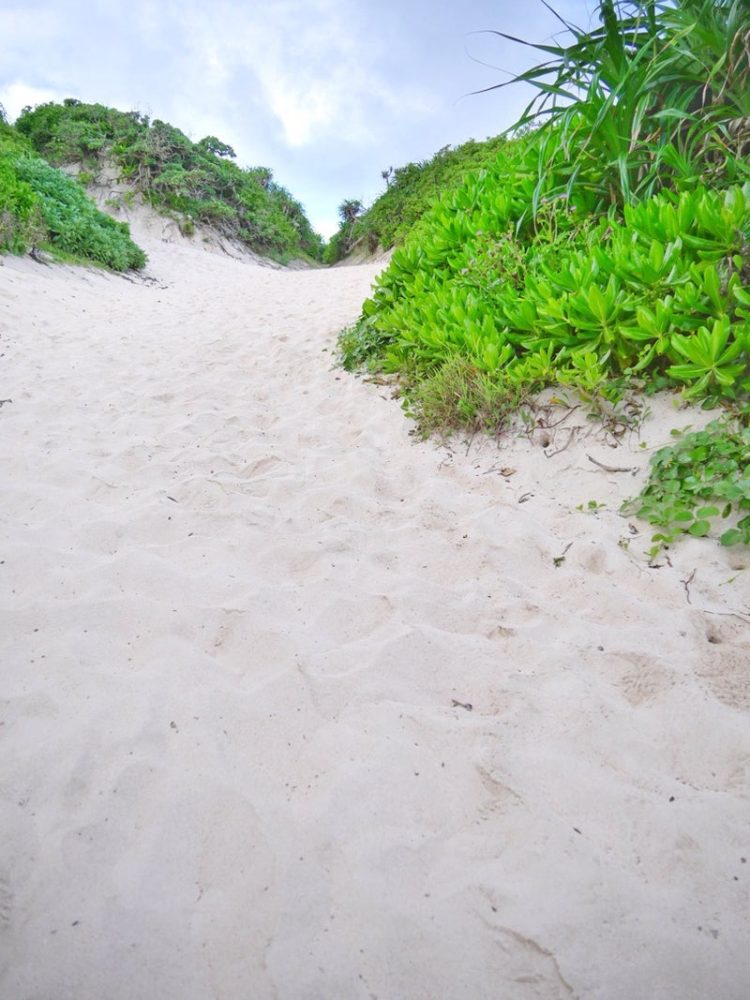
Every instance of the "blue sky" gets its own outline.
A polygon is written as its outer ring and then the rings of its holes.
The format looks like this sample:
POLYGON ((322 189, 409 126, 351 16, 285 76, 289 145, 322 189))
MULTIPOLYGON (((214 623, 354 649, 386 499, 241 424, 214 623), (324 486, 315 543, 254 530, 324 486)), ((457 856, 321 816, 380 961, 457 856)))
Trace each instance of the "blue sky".
MULTIPOLYGON (((327 236, 336 228, 337 205, 347 197, 371 201, 383 188, 381 170, 428 157, 443 146, 499 133, 513 121, 525 104, 526 92, 519 87, 471 97, 470 92, 493 84, 535 62, 532 51, 474 31, 497 29, 535 41, 547 41, 561 26, 539 0, 434 0, 208 0, 77 0, 0 2, 0 99, 12 119, 24 105, 71 97, 141 112, 171 122, 196 140, 210 133, 235 147, 239 164, 271 166, 276 180, 304 204, 314 225, 327 236)), ((589 25, 593 2, 559 0, 554 9, 579 24, 589 25)))

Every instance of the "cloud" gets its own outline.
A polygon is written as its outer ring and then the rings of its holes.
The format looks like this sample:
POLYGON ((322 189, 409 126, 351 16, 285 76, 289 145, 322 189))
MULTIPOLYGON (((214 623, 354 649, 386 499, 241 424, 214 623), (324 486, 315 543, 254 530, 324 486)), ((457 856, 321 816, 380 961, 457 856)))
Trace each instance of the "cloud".
POLYGON ((0 101, 6 110, 9 120, 13 121, 27 104, 32 106, 51 101, 60 101, 68 95, 56 90, 32 86, 20 80, 16 80, 0 89, 0 101))
POLYGON ((385 110, 390 118, 427 114, 435 105, 420 88, 393 88, 378 70, 379 43, 367 38, 357 4, 346 0, 284 0, 257 11, 225 1, 214 5, 210 22, 199 8, 188 6, 181 16, 186 66, 201 67, 201 85, 211 90, 230 90, 235 80, 252 78, 264 108, 274 118, 279 138, 289 148, 301 148, 325 136, 335 136, 343 143, 362 147, 377 141, 377 123, 385 110))
POLYGON ((0 43, 0 50, 4 50, 11 41, 16 48, 53 43, 63 28, 63 18, 60 12, 50 9, 48 3, 30 3, 20 5, 4 4, 0 14, 0 39, 4 40, 5 44, 0 43))
POLYGON ((338 230, 340 225, 340 220, 338 216, 333 216, 325 212, 317 213, 311 210, 308 214, 314 229, 326 239, 330 239, 338 230))

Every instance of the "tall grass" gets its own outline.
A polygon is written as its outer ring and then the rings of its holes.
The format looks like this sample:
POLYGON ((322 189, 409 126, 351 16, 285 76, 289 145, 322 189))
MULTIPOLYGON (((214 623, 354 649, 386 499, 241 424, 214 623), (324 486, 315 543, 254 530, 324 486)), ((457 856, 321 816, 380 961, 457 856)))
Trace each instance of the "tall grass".
MULTIPOLYGON (((558 194, 568 194, 576 184, 588 192, 592 212, 611 204, 625 204, 655 193, 667 184, 682 188, 707 177, 714 183, 735 183, 750 179, 750 26, 747 0, 693 0, 630 2, 603 0, 599 7, 600 27, 586 32, 558 16, 569 39, 567 44, 539 45, 499 32, 494 33, 543 53, 546 60, 490 90, 525 81, 538 91, 515 126, 546 126, 541 142, 561 148, 570 164, 561 174, 558 194)), ((538 207, 540 187, 533 206, 538 207)))

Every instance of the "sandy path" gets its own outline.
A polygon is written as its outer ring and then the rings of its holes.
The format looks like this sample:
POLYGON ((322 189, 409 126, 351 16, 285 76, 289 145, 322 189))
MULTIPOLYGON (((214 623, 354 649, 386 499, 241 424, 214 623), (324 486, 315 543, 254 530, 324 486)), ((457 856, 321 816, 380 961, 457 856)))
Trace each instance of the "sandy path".
MULTIPOLYGON (((750 593, 748 555, 689 541, 673 554, 673 566, 648 569, 616 508, 639 481, 588 464, 586 452, 618 465, 647 460, 591 439, 550 459, 529 441, 450 452, 412 441, 397 405, 329 367, 335 330, 356 314, 375 267, 296 273, 272 271, 194 250, 151 245, 154 285, 10 261, 0 269, 1 407, 0 595, 3 677, 0 707, 0 996, 5 1000, 526 1000, 745 999, 750 989, 749 627, 750 593), (598 516, 574 510, 592 498, 608 505, 598 516)), ((653 445, 687 417, 662 404, 643 435, 653 445)))

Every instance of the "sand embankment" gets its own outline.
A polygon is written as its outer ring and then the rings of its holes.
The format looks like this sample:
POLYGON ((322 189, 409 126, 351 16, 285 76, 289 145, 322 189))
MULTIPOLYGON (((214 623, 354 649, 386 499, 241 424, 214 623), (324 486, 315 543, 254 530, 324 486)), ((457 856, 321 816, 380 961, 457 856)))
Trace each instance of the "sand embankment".
MULTIPOLYGON (((603 438, 582 436, 550 458, 539 438, 448 449, 410 439, 408 424, 384 390, 330 370, 335 331, 356 314, 376 266, 290 273, 151 239, 151 283, 7 259, 0 272, 0 412, 3 489, 0 538, 3 685, 0 718, 0 996, 9 1000, 524 1000, 745 999, 750 988, 750 807, 748 803, 750 667, 748 555, 689 539, 657 570, 645 565, 646 534, 634 537, 616 509, 642 477, 603 471, 585 456, 616 466, 646 465, 635 435, 614 452, 603 438), (574 509, 592 499, 607 506, 590 516, 574 509)), ((668 441, 668 428, 695 419, 658 400, 642 434, 649 447, 668 441)), ((574 413, 546 450, 564 446, 574 413)))

